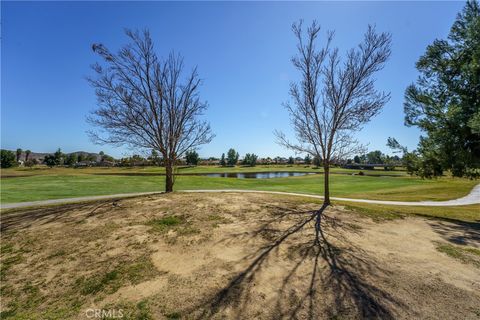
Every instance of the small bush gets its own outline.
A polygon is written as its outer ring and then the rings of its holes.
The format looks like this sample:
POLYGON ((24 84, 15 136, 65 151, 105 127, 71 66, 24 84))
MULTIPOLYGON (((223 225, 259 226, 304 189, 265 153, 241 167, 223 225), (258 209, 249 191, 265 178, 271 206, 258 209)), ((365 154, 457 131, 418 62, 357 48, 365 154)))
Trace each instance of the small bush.
POLYGON ((365 175, 363 171, 359 171, 358 175, 363 176, 365 175))

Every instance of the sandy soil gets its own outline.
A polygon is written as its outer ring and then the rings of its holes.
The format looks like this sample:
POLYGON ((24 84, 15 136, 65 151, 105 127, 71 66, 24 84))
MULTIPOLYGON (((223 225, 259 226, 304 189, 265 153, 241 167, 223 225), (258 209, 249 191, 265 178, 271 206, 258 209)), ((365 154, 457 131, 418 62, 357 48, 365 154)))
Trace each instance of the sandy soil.
POLYGON ((2 217, 2 311, 13 318, 58 318, 87 319, 86 310, 93 308, 112 310, 121 309, 125 319, 143 316, 147 319, 183 318, 190 319, 355 319, 359 318, 480 319, 480 271, 478 257, 472 256, 473 263, 462 261, 437 250, 438 244, 449 244, 464 248, 480 248, 479 224, 409 218, 378 222, 338 207, 325 209, 320 219, 314 214, 319 205, 307 199, 260 194, 223 193, 219 194, 180 194, 158 195, 120 200, 68 205, 10 213, 2 217), (158 225, 159 219, 173 216, 179 219, 175 225, 158 225))

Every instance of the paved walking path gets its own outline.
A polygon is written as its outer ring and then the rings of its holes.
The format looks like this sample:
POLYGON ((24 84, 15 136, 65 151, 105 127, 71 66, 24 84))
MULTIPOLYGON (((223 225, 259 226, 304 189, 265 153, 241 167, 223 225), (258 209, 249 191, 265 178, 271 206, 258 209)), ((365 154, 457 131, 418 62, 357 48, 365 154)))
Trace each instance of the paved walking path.
MULTIPOLYGON (((477 184, 467 196, 453 200, 439 201, 414 201, 410 202, 404 201, 390 201, 378 200, 331 197, 331 200, 365 203, 390 205, 399 206, 455 206, 476 204, 480 204, 480 184, 477 184)), ((94 196, 61 199, 57 199, 37 201, 3 204, 0 207, 2 209, 7 209, 48 205, 70 203, 96 200, 122 198, 156 194, 160 194, 163 192, 144 192, 140 193, 131 193, 110 195, 94 196)), ((221 193, 230 192, 253 193, 276 194, 283 195, 309 197, 319 199, 323 199, 323 196, 298 193, 271 191, 245 190, 227 189, 220 189, 218 190, 182 190, 177 192, 194 193, 221 193)))
MULTIPOLYGON (((360 199, 334 197, 330 197, 331 200, 377 204, 404 206, 456 206, 476 204, 480 204, 480 184, 473 188, 471 192, 467 196, 453 200, 439 201, 390 201, 382 200, 360 199)), ((232 192, 255 193, 261 193, 285 195, 308 197, 312 198, 323 199, 324 196, 307 194, 286 192, 268 191, 246 190, 224 189, 220 190, 184 190, 180 192, 206 192, 210 193, 223 192, 232 192)))

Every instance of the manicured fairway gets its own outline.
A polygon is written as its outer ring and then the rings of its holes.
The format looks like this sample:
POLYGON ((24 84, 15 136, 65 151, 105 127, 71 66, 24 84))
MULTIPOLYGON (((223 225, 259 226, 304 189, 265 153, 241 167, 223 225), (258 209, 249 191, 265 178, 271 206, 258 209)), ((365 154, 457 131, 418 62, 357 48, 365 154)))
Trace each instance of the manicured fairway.
MULTIPOLYGON (((156 168, 149 168, 151 175, 147 169, 140 170, 108 168, 69 169, 63 168, 51 170, 32 170, 36 175, 1 179, 1 203, 7 203, 88 196, 135 192, 164 191, 164 177, 160 175, 161 171, 156 168)), ((331 179, 331 196, 371 199, 416 201, 423 200, 445 200, 458 198, 468 194, 473 186, 479 182, 463 179, 455 179, 447 177, 433 180, 425 180, 404 176, 391 177, 379 176, 364 176, 340 174, 332 174, 331 179)), ((181 175, 176 177, 175 190, 193 189, 246 189, 294 192, 314 194, 323 194, 323 176, 319 174, 305 176, 269 179, 242 179, 181 175)), ((181 169, 181 173, 192 173, 206 170, 212 172, 215 168, 216 172, 239 170, 248 170, 243 168, 229 168, 201 167, 193 169, 181 169)), ((255 167, 253 171, 267 171, 268 167, 255 167)), ((299 171, 301 167, 295 167, 292 171, 299 171)), ((302 168, 310 171, 318 169, 302 168)), ((270 169, 272 171, 279 171, 278 168, 270 169)))

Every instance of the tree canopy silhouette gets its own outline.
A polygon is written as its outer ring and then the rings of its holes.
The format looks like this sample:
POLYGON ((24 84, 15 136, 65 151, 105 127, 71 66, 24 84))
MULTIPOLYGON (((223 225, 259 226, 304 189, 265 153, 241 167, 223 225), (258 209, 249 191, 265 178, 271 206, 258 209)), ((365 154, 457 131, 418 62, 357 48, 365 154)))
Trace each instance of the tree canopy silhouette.
POLYGON ((322 48, 316 48, 320 32, 320 27, 315 20, 304 33, 302 21, 293 24, 292 29, 297 41, 298 54, 292 58, 293 65, 301 73, 301 80, 290 85, 290 94, 292 101, 284 104, 290 115, 292 125, 296 134, 297 142, 291 142, 284 133, 277 131, 276 135, 280 144, 297 152, 310 154, 314 157, 321 159, 324 170, 324 200, 326 205, 330 204, 329 180, 329 167, 332 162, 354 153, 360 153, 362 146, 353 138, 353 133, 358 130, 373 117, 378 114, 389 99, 389 93, 379 92, 375 87, 375 80, 374 75, 383 68, 391 53, 391 36, 387 33, 377 33, 374 27, 369 26, 362 42, 355 48, 349 50, 344 59, 340 58, 339 48, 332 48, 333 32, 328 33, 322 48))
POLYGON ((113 53, 102 44, 96 44, 92 46, 93 51, 103 58, 104 65, 96 64, 92 66, 97 76, 88 79, 95 91, 98 102, 98 107, 87 120, 101 131, 93 131, 89 133, 94 142, 118 145, 127 145, 134 148, 157 150, 162 156, 166 171, 166 179, 165 192, 173 192, 174 176, 174 167, 177 161, 186 151, 210 142, 214 136, 208 123, 199 118, 207 108, 207 103, 200 100, 199 89, 201 81, 195 68, 183 78, 184 68, 183 58, 179 55, 172 53, 165 59, 160 59, 155 52, 153 42, 148 31, 138 32, 127 30, 126 35, 132 40, 117 53, 113 53))

